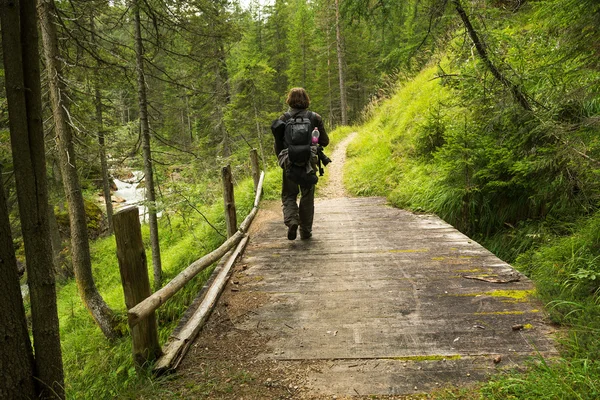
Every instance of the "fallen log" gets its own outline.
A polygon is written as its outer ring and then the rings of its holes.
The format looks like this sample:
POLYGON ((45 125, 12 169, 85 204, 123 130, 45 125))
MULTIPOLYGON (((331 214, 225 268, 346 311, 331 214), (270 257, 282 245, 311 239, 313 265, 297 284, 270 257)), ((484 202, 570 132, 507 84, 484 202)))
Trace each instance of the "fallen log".
POLYGON ((242 232, 246 233, 249 228, 252 221, 256 215, 258 211, 258 208, 254 207, 247 217, 246 218, 240 225, 239 230, 242 232))
POLYGON ((261 172, 258 184, 256 190, 256 194, 254 204, 254 208, 258 207, 261 195, 262 195, 262 188, 264 181, 265 177, 265 173, 266 172, 262 171, 261 172))

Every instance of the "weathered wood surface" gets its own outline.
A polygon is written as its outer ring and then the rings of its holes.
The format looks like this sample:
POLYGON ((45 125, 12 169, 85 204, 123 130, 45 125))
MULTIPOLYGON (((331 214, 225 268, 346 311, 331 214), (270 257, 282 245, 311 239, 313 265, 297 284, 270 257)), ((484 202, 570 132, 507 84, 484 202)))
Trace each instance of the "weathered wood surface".
POLYGON ((234 194, 234 189, 232 173, 230 164, 222 168, 222 176, 223 192, 225 216, 228 237, 232 237, 238 229, 237 227, 236 210, 234 194))
POLYGON ((399 394, 426 391, 444 384, 458 384, 482 379, 499 368, 521 365, 528 356, 555 354, 541 304, 527 296, 534 290, 533 283, 477 244, 435 216, 413 214, 387 206, 384 199, 376 198, 341 199, 317 201, 312 240, 288 241, 279 213, 263 219, 252 235, 242 261, 247 266, 239 295, 258 293, 268 295, 269 301, 236 323, 236 329, 258 332, 263 337, 269 337, 268 348, 260 357, 285 362, 324 361, 328 367, 309 371, 305 385, 319 393, 333 395, 399 394), (500 284, 473 279, 474 276, 519 281, 500 284), (514 325, 523 325, 525 329, 513 330, 514 325))
POLYGON ((163 287, 132 308, 128 310, 128 318, 130 326, 134 326, 142 321, 174 295, 184 286, 200 272, 216 262, 241 241, 244 235, 241 231, 238 231, 223 243, 219 248, 197 260, 180 273, 163 287))
MULTIPOLYGON (((151 291, 147 266, 147 260, 143 243, 139 218, 139 212, 137 207, 128 207, 116 213, 113 218, 115 238, 121 279, 124 291, 125 303, 128 310, 134 307, 151 295, 151 291)), ((134 361, 140 367, 147 362, 155 359, 162 353, 158 340, 157 321, 153 310, 144 320, 135 325, 130 325, 133 344, 132 348, 134 361)))

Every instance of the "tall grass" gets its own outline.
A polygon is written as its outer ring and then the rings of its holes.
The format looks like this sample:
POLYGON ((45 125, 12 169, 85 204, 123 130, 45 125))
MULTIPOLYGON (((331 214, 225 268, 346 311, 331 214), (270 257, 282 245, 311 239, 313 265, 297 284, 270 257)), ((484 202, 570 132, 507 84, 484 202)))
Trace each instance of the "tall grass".
MULTIPOLYGON (((348 157, 345 173, 345 184, 354 195, 372 195, 387 196, 394 205, 425 211, 433 211, 432 202, 439 195, 433 189, 436 185, 436 172, 431 164, 423 164, 409 156, 415 151, 414 138, 419 127, 426 119, 427 112, 441 102, 448 101, 451 93, 434 79, 437 68, 431 67, 424 70, 413 80, 400 85, 395 96, 382 102, 373 114, 369 121, 359 128, 360 135, 348 148, 348 157)), ((437 198, 438 203, 443 203, 445 199, 437 198)))

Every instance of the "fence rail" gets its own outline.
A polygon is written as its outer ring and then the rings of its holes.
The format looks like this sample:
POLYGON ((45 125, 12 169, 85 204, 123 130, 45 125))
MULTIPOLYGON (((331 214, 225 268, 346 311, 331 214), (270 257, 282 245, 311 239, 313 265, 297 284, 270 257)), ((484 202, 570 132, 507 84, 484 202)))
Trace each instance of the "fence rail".
POLYGON ((171 342, 165 347, 163 356, 157 363, 157 369, 162 370, 169 368, 182 354, 198 332, 200 324, 204 322, 222 290, 232 264, 243 249, 248 239, 247 233, 252 221, 257 214, 264 181, 264 170, 259 174, 258 157, 254 148, 250 157, 252 164, 255 198, 252 210, 240 225, 236 229, 235 206, 230 166, 224 167, 222 171, 225 209, 229 238, 215 250, 192 263, 162 288, 151 295, 145 252, 141 239, 141 229, 136 207, 130 207, 115 214, 115 233, 120 272, 125 295, 125 302, 128 309, 128 320, 133 342, 133 355, 136 365, 140 366, 155 359, 163 352, 159 347, 155 311, 182 288, 199 273, 230 253, 229 259, 222 268, 199 308, 179 336, 185 339, 175 343, 171 342), (236 251, 230 251, 237 246, 236 251), (135 213, 136 218, 130 217, 135 213))

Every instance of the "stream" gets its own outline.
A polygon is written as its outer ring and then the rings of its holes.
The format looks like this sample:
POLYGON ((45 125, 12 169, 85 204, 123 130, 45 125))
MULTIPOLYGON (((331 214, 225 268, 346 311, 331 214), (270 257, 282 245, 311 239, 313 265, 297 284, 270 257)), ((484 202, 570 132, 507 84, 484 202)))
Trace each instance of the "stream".
MULTIPOLYGON (((145 200, 145 186, 138 188, 138 187, 144 176, 143 171, 132 171, 133 177, 124 181, 114 178, 114 182, 118 189, 112 193, 113 196, 124 200, 126 201, 117 203, 115 211, 126 206, 137 206, 139 210, 140 222, 145 222, 147 213, 147 207, 143 204, 145 200)), ((158 212, 157 215, 159 218, 162 214, 162 212, 158 212)))

